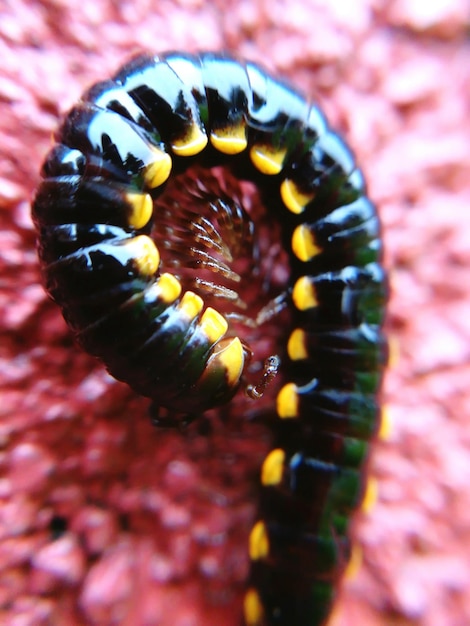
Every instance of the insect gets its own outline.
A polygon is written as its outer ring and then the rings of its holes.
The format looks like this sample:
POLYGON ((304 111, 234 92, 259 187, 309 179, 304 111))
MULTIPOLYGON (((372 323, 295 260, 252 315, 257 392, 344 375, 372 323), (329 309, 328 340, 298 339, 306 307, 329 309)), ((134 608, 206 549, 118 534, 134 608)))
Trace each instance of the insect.
POLYGON ((309 103, 300 92, 253 64, 219 53, 157 55, 139 55, 122 67, 111 79, 92 86, 66 116, 41 172, 43 177, 33 203, 33 217, 38 231, 39 251, 47 291, 59 305, 79 344, 104 362, 110 373, 165 409, 171 421, 182 415, 194 416, 237 398, 253 367, 259 381, 249 386, 252 406, 260 402, 268 416, 273 445, 261 468, 258 516, 249 538, 250 576, 244 602, 245 625, 311 626, 323 623, 330 612, 337 584, 350 555, 349 527, 352 514, 364 498, 364 475, 370 443, 379 425, 378 395, 387 351, 382 329, 387 292, 378 215, 366 192, 364 178, 346 144, 329 126, 318 106, 309 103), (267 365, 260 366, 256 347, 267 341, 267 365), (251 315, 258 292, 265 295, 262 308, 251 315), (255 235, 259 216, 263 236, 255 235))

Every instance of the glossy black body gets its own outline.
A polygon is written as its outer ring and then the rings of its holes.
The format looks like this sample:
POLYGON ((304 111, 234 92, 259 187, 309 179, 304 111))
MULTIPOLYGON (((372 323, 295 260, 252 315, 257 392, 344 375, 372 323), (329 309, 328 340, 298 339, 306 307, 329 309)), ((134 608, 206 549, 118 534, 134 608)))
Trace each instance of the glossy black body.
MULTIPOLYGON (((33 206, 46 287, 61 308, 80 345, 103 360, 112 374, 166 407, 185 394, 188 385, 203 373, 207 354, 172 307, 145 301, 145 293, 152 279, 140 274, 123 241, 150 230, 130 227, 126 192, 147 190, 155 199, 164 187, 148 190, 143 172, 154 148, 171 154, 175 173, 197 163, 206 166, 222 163, 259 185, 283 231, 283 241, 291 262, 290 292, 299 277, 310 276, 318 299, 317 307, 299 311, 291 302, 293 326, 305 330, 310 358, 284 363, 285 375, 299 386, 299 418, 272 421, 273 447, 283 449, 290 460, 281 485, 261 488, 259 512, 269 531, 270 558, 253 562, 250 583, 260 593, 267 625, 310 626, 323 623, 330 611, 338 579, 350 554, 349 523, 363 496, 365 468, 371 439, 377 431, 379 420, 378 394, 387 353, 382 329, 387 287, 382 265, 382 246, 376 209, 367 197, 363 178, 346 143, 329 128, 319 108, 311 105, 292 87, 277 80, 253 64, 243 64, 228 56, 209 53, 196 56, 175 53, 157 57, 142 55, 121 68, 112 79, 92 87, 64 120, 43 170, 43 179, 33 206), (192 157, 180 156, 171 148, 197 127, 207 136, 241 126, 246 126, 247 149, 234 157, 221 153, 211 145, 192 157), (269 177, 250 163, 249 148, 256 143, 286 152, 280 173, 269 177), (307 262, 299 260, 289 244, 295 227, 307 224, 322 251, 307 262), (288 211, 283 205, 278 186, 285 177, 295 182, 298 190, 313 197, 300 214, 288 211), (187 382, 178 387, 179 373, 187 371, 187 382)), ((198 410, 188 398, 187 413, 198 410)))

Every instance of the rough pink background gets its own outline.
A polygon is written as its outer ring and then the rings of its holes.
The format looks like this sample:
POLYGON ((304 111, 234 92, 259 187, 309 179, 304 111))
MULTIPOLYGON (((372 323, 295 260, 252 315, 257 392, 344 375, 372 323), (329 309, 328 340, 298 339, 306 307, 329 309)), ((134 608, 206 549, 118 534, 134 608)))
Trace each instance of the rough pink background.
POLYGON ((470 623, 470 363, 470 309, 468 295, 470 256, 470 4, 464 0, 322 0, 221 0, 217 2, 154 0, 54 0, 44 1, 0 0, 0 416, 0 623, 8 625, 95 625, 236 626, 240 608, 240 593, 246 572, 245 531, 254 507, 246 477, 262 456, 263 442, 253 429, 230 434, 219 428, 209 441, 195 437, 189 443, 176 434, 154 431, 146 418, 147 403, 107 376, 99 365, 75 348, 56 307, 46 299, 40 285, 28 204, 57 119, 91 82, 105 77, 136 49, 229 49, 282 73, 320 101, 335 124, 344 131, 365 170, 383 220, 392 287, 389 321, 393 360, 383 392, 392 422, 389 440, 377 444, 372 469, 379 482, 379 503, 357 522, 357 540, 363 546, 364 562, 355 579, 346 583, 330 626, 395 625, 458 626, 470 623))

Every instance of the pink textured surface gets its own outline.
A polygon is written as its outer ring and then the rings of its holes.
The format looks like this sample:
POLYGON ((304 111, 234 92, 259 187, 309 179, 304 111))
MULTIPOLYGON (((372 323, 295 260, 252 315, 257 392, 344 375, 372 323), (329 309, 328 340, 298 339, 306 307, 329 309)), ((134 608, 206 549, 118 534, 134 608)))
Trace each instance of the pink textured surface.
POLYGON ((470 257, 470 129, 469 2, 464 0, 328 1, 157 1, 55 0, 31 2, 0 0, 0 388, 0 624, 110 624, 179 626, 236 625, 240 610, 240 595, 246 571, 245 537, 254 506, 249 479, 263 455, 263 436, 251 425, 229 433, 219 426, 209 440, 153 430, 146 416, 148 404, 108 377, 98 364, 75 348, 56 307, 46 299, 40 285, 28 204, 57 119, 91 82, 105 77, 136 49, 229 49, 281 73, 319 100, 334 123, 344 132, 365 170, 383 220, 392 287, 389 328, 395 358, 385 383, 384 397, 392 420, 391 437, 377 444, 371 470, 379 481, 379 500, 372 512, 358 520, 357 535, 365 560, 355 579, 345 583, 331 626, 395 624, 458 625, 470 624, 470 439, 468 421, 470 406, 470 310, 468 292, 470 257))

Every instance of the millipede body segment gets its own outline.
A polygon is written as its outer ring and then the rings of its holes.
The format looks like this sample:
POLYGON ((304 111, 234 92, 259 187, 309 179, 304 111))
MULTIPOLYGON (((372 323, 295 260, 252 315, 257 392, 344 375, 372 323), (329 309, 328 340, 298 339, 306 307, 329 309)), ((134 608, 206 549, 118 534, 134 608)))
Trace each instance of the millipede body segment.
MULTIPOLYGON (((277 224, 289 274, 279 299, 289 318, 289 328, 279 328, 281 360, 278 376, 282 379, 268 411, 273 447, 261 466, 258 515, 249 538, 250 575, 244 602, 245 625, 313 626, 324 622, 330 612, 338 580, 350 557, 349 530, 351 515, 364 498, 364 474, 370 443, 379 426, 378 394, 387 354, 382 330, 387 288, 382 262, 382 245, 377 211, 366 195, 364 179, 344 141, 329 127, 321 111, 290 86, 251 63, 213 52, 196 55, 170 53, 157 56, 139 55, 125 65, 109 80, 93 85, 64 119, 45 164, 33 208, 46 289, 60 307, 80 346, 103 361, 110 373, 170 412, 194 416, 211 407, 225 405, 238 391, 256 354, 239 329, 251 312, 243 308, 243 291, 251 276, 240 273, 237 258, 251 254, 248 273, 256 274, 256 222, 240 201, 231 197, 228 183, 218 197, 213 185, 226 174, 236 181, 246 181, 259 191, 269 220, 277 224), (204 182, 204 173, 223 168, 211 182, 204 182), (232 322, 233 308, 242 324, 232 322)), ((271 364, 253 393, 255 399, 276 376, 277 367, 271 364)), ((264 333, 262 317, 252 323, 251 336, 264 333)), ((276 305, 266 307, 276 325, 276 305)))

